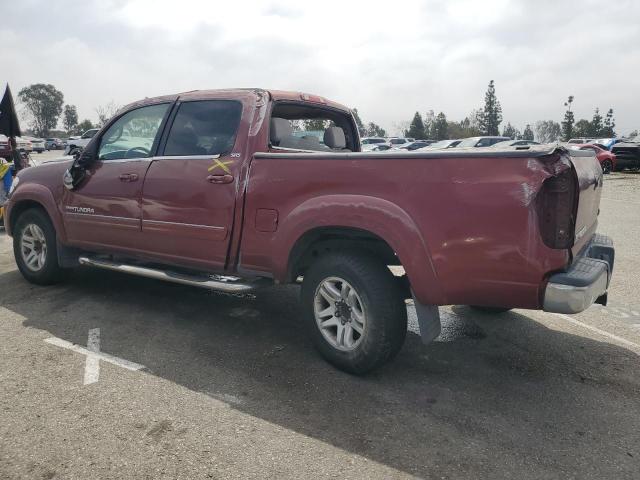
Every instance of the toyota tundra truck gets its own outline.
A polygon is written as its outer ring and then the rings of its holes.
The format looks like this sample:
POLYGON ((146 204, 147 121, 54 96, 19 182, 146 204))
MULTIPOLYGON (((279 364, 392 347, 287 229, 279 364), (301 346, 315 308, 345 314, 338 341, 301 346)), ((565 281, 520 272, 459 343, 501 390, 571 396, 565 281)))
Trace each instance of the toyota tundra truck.
POLYGON ((301 283, 301 318, 321 355, 337 367, 356 374, 366 373, 392 359, 403 345, 407 329, 407 300, 414 301, 423 342, 433 341, 440 333, 439 305, 464 304, 495 310, 521 308, 573 314, 606 300, 614 262, 613 241, 596 232, 603 178, 601 168, 592 154, 551 145, 496 149, 466 148, 428 151, 375 153, 362 152, 356 124, 349 108, 315 95, 256 89, 198 91, 146 99, 123 108, 72 160, 47 163, 18 172, 5 208, 7 233, 12 236, 17 267, 28 281, 45 286, 59 280, 64 270, 82 265, 227 292, 245 292, 265 285, 301 283))

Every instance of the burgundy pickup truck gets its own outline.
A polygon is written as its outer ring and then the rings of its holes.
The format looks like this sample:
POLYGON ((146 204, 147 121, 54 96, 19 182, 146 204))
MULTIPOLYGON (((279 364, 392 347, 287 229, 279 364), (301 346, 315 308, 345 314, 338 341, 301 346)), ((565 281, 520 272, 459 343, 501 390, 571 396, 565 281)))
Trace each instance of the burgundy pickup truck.
POLYGON ((430 342, 440 333, 439 305, 464 304, 503 311, 514 307, 566 313, 578 313, 596 302, 605 304, 614 260, 613 241, 596 233, 603 173, 593 154, 550 146, 505 149, 459 149, 423 152, 362 153, 354 120, 348 108, 320 97, 290 92, 241 89, 192 92, 143 100, 123 108, 90 142, 75 160, 47 163, 19 172, 5 208, 7 232, 13 236, 16 262, 25 279, 40 285, 55 282, 65 268, 85 265, 229 292, 242 292, 268 284, 302 283, 301 294, 305 323, 320 353, 334 365, 354 373, 364 373, 391 359, 400 349, 407 331, 406 299, 414 300, 423 341, 430 342))

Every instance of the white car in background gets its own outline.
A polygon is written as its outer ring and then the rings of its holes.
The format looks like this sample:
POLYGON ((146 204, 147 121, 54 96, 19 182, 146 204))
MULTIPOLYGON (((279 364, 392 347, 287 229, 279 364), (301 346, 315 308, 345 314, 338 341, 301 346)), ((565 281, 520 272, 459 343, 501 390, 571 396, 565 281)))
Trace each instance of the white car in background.
POLYGON ((64 155, 72 155, 76 153, 76 151, 82 150, 99 130, 100 129, 90 129, 86 131, 79 137, 71 137, 67 140, 67 144, 64 151, 64 155))
POLYGON ((429 145, 416 149, 418 150, 438 150, 445 149, 454 148, 463 140, 457 139, 449 139, 447 140, 442 140, 434 142, 429 145))
POLYGON ((24 152, 29 153, 33 152, 33 146, 30 140, 26 137, 15 137, 17 149, 24 152))
POLYGON ((492 145, 492 148, 496 148, 513 147, 522 146, 539 145, 540 143, 535 141, 529 140, 525 140, 519 139, 521 140, 511 140, 499 142, 492 145))
POLYGON ((389 145, 390 144, 391 148, 396 149, 408 146, 416 140, 412 139, 399 137, 393 137, 388 140, 389 145))
POLYGON ((45 140, 40 138, 28 137, 24 137, 27 138, 31 143, 33 152, 41 153, 46 150, 45 145, 45 140))
POLYGON ((386 138, 381 137, 365 137, 361 139, 361 151, 365 152, 372 151, 376 150, 378 146, 383 145, 389 145, 386 138))

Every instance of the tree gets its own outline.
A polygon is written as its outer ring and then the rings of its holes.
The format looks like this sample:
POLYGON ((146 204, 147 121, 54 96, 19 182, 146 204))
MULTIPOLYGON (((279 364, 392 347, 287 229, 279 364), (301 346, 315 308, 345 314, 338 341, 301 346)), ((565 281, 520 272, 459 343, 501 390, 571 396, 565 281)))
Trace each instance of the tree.
POLYGON ((584 138, 592 136, 592 123, 585 119, 581 119, 577 121, 573 129, 573 136, 579 138, 583 137, 584 138))
POLYGON ((372 122, 370 122, 367 126, 365 133, 367 136, 380 137, 384 137, 386 136, 386 132, 383 128, 376 124, 372 122))
POLYGON ((304 130, 309 131, 317 131, 324 130, 327 128, 329 121, 322 119, 305 119, 303 122, 304 130))
POLYGON ((356 123, 357 128, 360 136, 364 136, 365 134, 365 127, 359 115, 357 108, 352 109, 352 114, 356 123))
POLYGON ((562 128, 560 124, 552 120, 537 121, 535 125, 535 130, 537 141, 544 143, 549 143, 558 141, 562 135, 562 128))
POLYGON ((78 120, 77 108, 73 105, 65 105, 63 112, 63 126, 66 132, 70 134, 74 131, 77 126, 78 120))
POLYGON ((74 133, 77 134, 81 134, 88 130, 95 128, 96 128, 89 119, 84 119, 84 120, 75 126, 74 133))
POLYGON ((98 116, 98 121, 96 125, 99 128, 103 126, 116 114, 120 107, 112 101, 102 106, 98 106, 95 110, 98 116))
POLYGON ((435 138, 435 132, 434 128, 436 117, 435 113, 433 109, 426 111, 423 119, 424 129, 424 139, 435 138))
POLYGON ((603 137, 610 137, 612 138, 616 136, 615 129, 615 120, 613 116, 614 115, 612 107, 610 108, 607 113, 604 120, 604 125, 603 129, 601 133, 603 137))
POLYGON ((636 129, 629 133, 628 138, 632 138, 631 139, 639 135, 639 131, 636 129))
POLYGON ((449 138, 454 139, 458 139, 477 136, 481 135, 478 125, 477 119, 478 111, 474 110, 460 122, 448 122, 448 130, 449 138))
POLYGON ((520 133, 517 128, 513 127, 509 121, 505 127, 504 127, 503 131, 502 136, 512 138, 510 139, 515 139, 519 137, 520 133))
POLYGON ((425 127, 423 121, 422 117, 419 112, 416 111, 410 126, 405 135, 406 137, 418 139, 426 139, 425 127))
POLYGON ((485 95, 485 105, 479 116, 480 130, 487 135, 499 135, 499 127, 502 120, 502 111, 500 103, 497 98, 495 88, 494 80, 490 80, 487 91, 485 95))
POLYGON ((564 104, 564 106, 568 107, 565 113, 564 119, 562 123, 562 130, 563 136, 565 141, 568 141, 573 135, 573 130, 575 118, 573 112, 571 111, 571 107, 574 100, 574 96, 570 95, 567 100, 564 104))
POLYGON ((522 134, 521 139, 531 141, 535 140, 534 139, 534 134, 532 129, 531 128, 530 124, 527 124, 522 134))
POLYGON ((431 137, 437 140, 441 140, 448 139, 448 123, 445 114, 441 111, 436 117, 432 125, 431 132, 431 137))
POLYGON ((602 132, 603 128, 603 119, 599 111, 599 108, 596 108, 591 122, 591 128, 589 136, 600 136, 602 132))
POLYGON ((52 85, 48 84, 33 84, 22 89, 18 94, 19 101, 24 104, 28 117, 30 117, 30 125, 36 136, 45 137, 51 129, 55 128, 62 110, 64 99, 63 94, 52 85))

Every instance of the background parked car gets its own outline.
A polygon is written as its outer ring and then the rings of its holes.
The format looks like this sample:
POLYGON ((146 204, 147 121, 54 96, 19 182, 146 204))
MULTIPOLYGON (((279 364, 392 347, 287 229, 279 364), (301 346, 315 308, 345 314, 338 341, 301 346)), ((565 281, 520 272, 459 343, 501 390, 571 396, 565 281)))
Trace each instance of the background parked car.
POLYGON ((497 148, 511 147, 520 146, 539 145, 541 143, 530 140, 510 140, 506 141, 498 142, 492 145, 492 147, 497 148))
POLYGON ((391 146, 393 148, 402 148, 412 143, 409 139, 401 137, 393 137, 388 140, 388 142, 391 146))
POLYGON ((437 142, 434 140, 417 140, 406 145, 399 147, 402 149, 406 150, 411 151, 423 148, 437 142))
POLYGON ((83 133, 80 137, 71 137, 67 140, 64 155, 73 155, 76 151, 84 148, 99 130, 100 129, 89 129, 83 133))
POLYGON ((64 148, 64 145, 62 140, 58 138, 47 138, 45 141, 45 146, 46 150, 56 150, 64 148))
POLYGON ((627 141, 627 139, 621 138, 599 138, 590 143, 595 144, 602 145, 604 149, 611 151, 612 147, 618 143, 627 141))
POLYGON ((450 140, 443 140, 431 143, 429 145, 419 148, 425 150, 435 150, 451 148, 458 146, 461 141, 460 139, 454 139, 450 140))
POLYGON ((385 144, 376 144, 372 150, 373 151, 378 152, 383 151, 387 151, 392 149, 391 145, 387 143, 383 143, 385 144))
POLYGON ((593 144, 574 144, 569 148, 576 149, 586 151, 593 151, 600 164, 604 174, 608 174, 616 169, 616 155, 612 153, 605 149, 593 144))
POLYGON ((640 134, 632 139, 623 141, 616 144, 612 147, 612 153, 616 155, 616 169, 621 170, 627 168, 638 170, 640 167, 640 134))
POLYGON ((12 161, 12 150, 11 145, 7 137, 1 134, 0 135, 0 157, 3 158, 8 161, 12 161))
POLYGON ((472 147, 488 147, 493 145, 499 142, 513 140, 509 137, 495 136, 480 136, 478 137, 471 137, 463 139, 457 146, 457 148, 472 147))
POLYGON ((31 143, 33 152, 41 153, 46 150, 45 149, 45 143, 44 139, 31 137, 27 137, 31 143))
POLYGON ((378 144, 387 143, 387 139, 380 137, 365 137, 361 139, 361 145, 378 144))
POLYGON ((32 152, 33 151, 33 147, 31 142, 28 138, 24 137, 16 137, 16 144, 19 151, 27 153, 27 154, 32 152))
POLYGON ((566 143, 573 144, 581 144, 579 145, 586 144, 590 144, 592 143, 596 140, 592 138, 572 138, 566 143))

